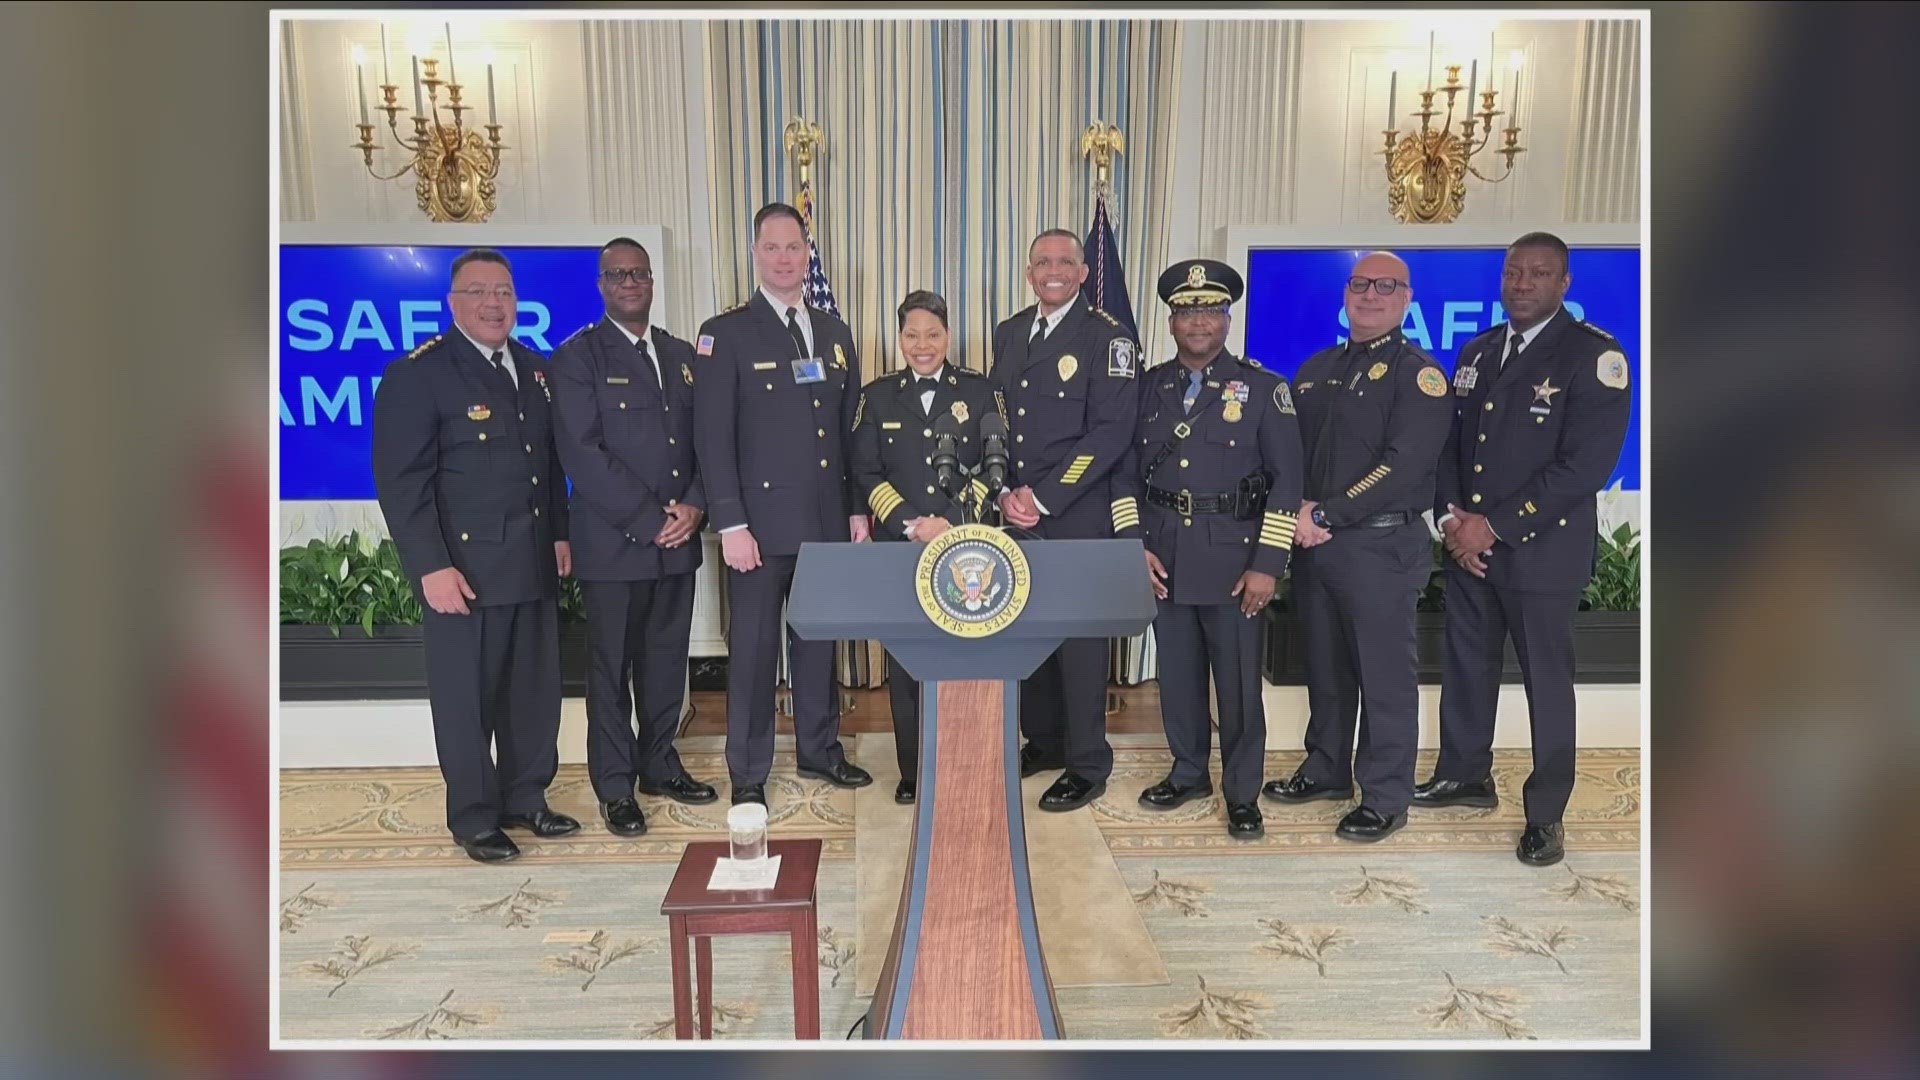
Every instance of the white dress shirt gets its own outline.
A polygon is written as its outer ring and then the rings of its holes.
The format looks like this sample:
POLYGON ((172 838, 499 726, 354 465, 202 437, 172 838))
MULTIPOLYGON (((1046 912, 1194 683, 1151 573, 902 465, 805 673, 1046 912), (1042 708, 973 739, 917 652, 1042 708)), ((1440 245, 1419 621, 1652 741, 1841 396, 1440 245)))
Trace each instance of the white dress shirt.
POLYGON ((505 342, 497 348, 490 348, 480 343, 456 324, 456 327, 480 353, 484 359, 490 360, 495 351, 501 354, 500 366, 506 373, 517 389, 518 385, 517 370, 515 366, 510 348, 505 342))
MULTIPOLYGON (((660 366, 660 347, 658 335, 650 325, 645 332, 648 338, 648 355, 660 385, 663 389, 665 385, 660 366)), ((640 337, 634 334, 618 321, 609 320, 637 349, 640 337)))
POLYGON ((789 312, 794 311, 800 331, 806 342, 809 358, 818 356, 809 314, 803 297, 797 305, 789 305, 777 298, 763 285, 759 291, 773 309, 783 325, 787 322, 789 312))

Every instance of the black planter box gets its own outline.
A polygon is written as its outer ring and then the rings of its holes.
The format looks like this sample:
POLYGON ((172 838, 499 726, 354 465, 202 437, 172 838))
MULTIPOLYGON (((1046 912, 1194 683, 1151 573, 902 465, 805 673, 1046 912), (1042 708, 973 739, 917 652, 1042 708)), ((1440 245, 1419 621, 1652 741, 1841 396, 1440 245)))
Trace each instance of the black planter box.
MULTIPOLYGON (((1574 619, 1575 683, 1600 684, 1632 684, 1640 681, 1640 616, 1638 612, 1577 612, 1574 619)), ((1267 682, 1274 685, 1307 685, 1304 645, 1296 615, 1290 611, 1270 611, 1266 614, 1262 672, 1267 682)), ((1444 613, 1422 612, 1416 615, 1417 665, 1420 684, 1440 685, 1444 660, 1444 613)), ((1524 680, 1510 639, 1506 645, 1502 683, 1519 685, 1524 680)))
MULTIPOLYGON (((419 699, 428 697, 422 628, 415 626, 379 626, 370 639, 359 626, 342 627, 337 637, 328 627, 284 624, 280 628, 280 701, 305 701, 419 699)), ((564 696, 584 697, 587 662, 584 623, 563 621, 560 626, 560 657, 564 696)))

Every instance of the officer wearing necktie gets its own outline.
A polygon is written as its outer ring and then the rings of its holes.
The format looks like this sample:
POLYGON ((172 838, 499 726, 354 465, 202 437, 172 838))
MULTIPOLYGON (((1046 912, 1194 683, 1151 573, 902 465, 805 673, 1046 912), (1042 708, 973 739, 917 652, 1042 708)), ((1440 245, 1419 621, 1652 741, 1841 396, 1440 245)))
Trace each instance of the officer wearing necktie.
POLYGON ((598 285, 606 316, 563 342, 552 356, 557 449, 572 483, 571 530, 588 623, 587 752, 591 780, 609 831, 622 836, 641 835, 648 828, 634 791, 696 805, 717 800, 716 790, 688 776, 673 745, 683 707, 697 569, 704 559, 698 533, 706 502, 694 460, 692 346, 650 321, 654 284, 649 252, 624 236, 607 243, 600 252, 598 285))
MULTIPOLYGON (((1104 539, 1112 537, 1112 473, 1131 443, 1137 409, 1139 344, 1111 315, 1090 305, 1079 293, 1088 271, 1079 239, 1067 230, 1042 232, 1030 246, 1027 278, 1039 301, 996 326, 990 379, 1004 401, 1014 438, 1011 489, 998 500, 1005 521, 1041 539, 1104 539)), ((1041 810, 1066 811, 1086 805, 1103 792, 1113 764, 1104 726, 1109 644, 1104 638, 1067 640, 1021 685, 1020 723, 1027 740, 1020 756, 1022 776, 1062 767, 1066 771, 1038 800, 1041 810)))
MULTIPOLYGON (((753 222, 753 257, 760 285, 749 301, 717 314, 700 327, 694 367, 695 448, 710 521, 718 531, 729 572, 729 687, 727 753, 733 803, 766 802, 764 788, 774 753, 774 695, 786 603, 801 543, 868 540, 868 523, 849 473, 847 452, 861 384, 858 358, 847 323, 803 301, 809 251, 800 213, 777 202, 760 209, 753 222)), ((839 737, 839 703, 834 681, 834 641, 805 641, 788 631, 787 644, 794 700, 797 773, 851 789, 872 783, 871 775, 847 759, 839 737)))
POLYGON ((1335 831, 1342 838, 1366 842, 1381 840, 1404 826, 1412 793, 1419 714, 1415 626, 1416 602, 1432 571, 1432 537, 1423 514, 1432 498, 1436 464, 1451 415, 1446 377, 1435 361, 1400 331, 1413 292, 1406 263, 1382 251, 1361 258, 1344 285, 1351 341, 1316 353, 1300 367, 1294 385, 1306 455, 1305 489, 1295 541, 1302 549, 1294 564, 1294 591, 1307 649, 1310 716, 1305 738, 1307 758, 1291 778, 1266 784, 1264 794, 1284 802, 1350 798, 1356 776, 1363 791, 1361 804, 1344 816, 1335 831), (1356 713, 1359 726, 1357 759, 1354 738, 1356 713))
POLYGON ((1285 379, 1224 350, 1232 305, 1245 293, 1242 277, 1225 263, 1201 258, 1174 264, 1159 277, 1158 294, 1172 310, 1168 325, 1177 345, 1177 361, 1149 371, 1142 384, 1137 440, 1115 478, 1114 535, 1142 539, 1159 610, 1153 624, 1158 657, 1162 719, 1174 764, 1169 776, 1140 794, 1141 805, 1165 811, 1214 793, 1208 770, 1213 725, 1207 701, 1210 681, 1216 694, 1229 836, 1248 840, 1264 834, 1258 799, 1263 777, 1266 725, 1260 685, 1261 614, 1287 568, 1301 495, 1301 440, 1294 402, 1285 379))
POLYGON ((1441 459, 1434 510, 1452 560, 1446 568, 1446 638, 1441 711, 1441 748, 1434 778, 1415 790, 1415 806, 1497 806, 1491 748, 1506 638, 1511 637, 1523 671, 1530 718, 1533 770, 1523 789, 1527 824, 1515 853, 1527 865, 1550 866, 1564 857, 1562 816, 1575 781, 1575 704, 1572 618, 1591 576, 1596 552, 1597 496, 1617 465, 1632 409, 1628 363, 1613 335, 1570 314, 1562 304, 1572 281, 1567 246, 1552 234, 1531 233, 1514 242, 1506 256, 1500 295, 1511 320, 1477 337, 1462 349, 1454 381, 1455 416, 1441 459))
POLYGON ((447 824, 456 841, 477 862, 509 861, 520 852, 502 828, 523 828, 546 838, 578 831, 578 821, 548 809, 545 793, 556 772, 561 695, 558 641, 559 577, 571 573, 565 474, 554 449, 546 365, 540 355, 510 339, 518 310, 510 267, 500 253, 479 248, 455 258, 448 300, 455 328, 388 365, 374 401, 372 460, 379 502, 404 568, 422 600, 428 680, 437 754, 447 791, 447 824))
MULTIPOLYGON (((900 348, 907 370, 878 377, 868 384, 856 412, 852 457, 855 480, 875 520, 874 540, 926 543, 954 526, 996 517, 984 483, 963 474, 979 468, 982 446, 979 420, 992 411, 1006 419, 985 376, 949 363, 948 307, 942 297, 929 291, 910 292, 898 309, 900 348), (937 441, 935 426, 944 420, 953 423, 958 477, 943 489, 934 462, 937 441)), ((889 653, 886 660, 900 781, 894 797, 898 803, 915 801, 919 755, 918 684, 889 653)))

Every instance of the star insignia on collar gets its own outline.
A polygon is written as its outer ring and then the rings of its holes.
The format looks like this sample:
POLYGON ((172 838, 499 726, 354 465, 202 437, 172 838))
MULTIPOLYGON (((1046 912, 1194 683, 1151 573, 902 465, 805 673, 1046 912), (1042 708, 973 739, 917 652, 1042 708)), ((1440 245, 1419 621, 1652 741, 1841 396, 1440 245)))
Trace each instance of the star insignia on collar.
POLYGON ((1565 388, 1552 386, 1550 376, 1540 384, 1534 386, 1535 402, 1550 404, 1553 395, 1560 392, 1565 388))

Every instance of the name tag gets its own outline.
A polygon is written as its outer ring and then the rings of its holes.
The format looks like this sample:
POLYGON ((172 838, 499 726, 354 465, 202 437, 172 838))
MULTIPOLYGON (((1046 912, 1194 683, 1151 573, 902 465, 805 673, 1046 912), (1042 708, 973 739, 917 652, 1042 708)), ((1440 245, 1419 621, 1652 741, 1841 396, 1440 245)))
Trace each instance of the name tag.
POLYGON ((797 384, 809 384, 825 381, 824 362, 820 358, 794 359, 791 363, 794 379, 797 384))
POLYGON ((629 385, 630 379, 626 377, 607 377, 606 382, 610 385, 629 385))
POLYGON ((763 362, 753 364, 753 370, 758 371, 772 370, 778 367, 777 362, 763 362))
POLYGON ((1543 405, 1537 405, 1529 407, 1529 413, 1533 415, 1542 416, 1546 416, 1551 414, 1551 408, 1543 405))
POLYGON ((902 422, 896 421, 883 421, 881 425, 883 430, 897 430, 903 427, 902 422))

